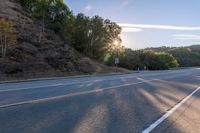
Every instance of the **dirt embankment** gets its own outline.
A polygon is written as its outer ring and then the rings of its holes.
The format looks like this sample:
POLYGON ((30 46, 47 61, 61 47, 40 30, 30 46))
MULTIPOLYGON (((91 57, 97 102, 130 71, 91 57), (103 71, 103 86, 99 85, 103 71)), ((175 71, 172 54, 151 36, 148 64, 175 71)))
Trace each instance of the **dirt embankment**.
POLYGON ((35 19, 30 12, 26 10, 18 4, 9 0, 0 0, 0 18, 4 18, 12 21, 17 31, 17 44, 9 48, 7 53, 7 57, 3 59, 0 57, 0 80, 21 79, 41 77, 58 76, 72 75, 83 74, 102 73, 115 72, 121 72, 128 71, 124 69, 108 67, 91 60, 78 52, 66 44, 64 44, 64 41, 50 29, 45 28, 45 32, 41 34, 40 30, 41 25, 40 21, 35 19), (39 37, 42 37, 42 40, 40 41, 39 37))

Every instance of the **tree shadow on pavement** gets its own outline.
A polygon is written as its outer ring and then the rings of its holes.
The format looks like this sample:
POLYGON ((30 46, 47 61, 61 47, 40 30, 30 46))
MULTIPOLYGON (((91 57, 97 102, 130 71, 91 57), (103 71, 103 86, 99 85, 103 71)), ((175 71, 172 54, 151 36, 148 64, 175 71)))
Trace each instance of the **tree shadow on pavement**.
MULTIPOLYGON (((29 132, 36 133, 139 133, 150 125, 183 98, 192 91, 191 86, 187 86, 177 79, 171 80, 158 80, 134 85, 126 86, 122 88, 115 88, 98 92, 94 92, 87 94, 41 102, 30 104, 0 109, 0 132, 5 133, 9 133, 13 132, 18 133, 25 133, 29 132)), ((180 131, 177 127, 173 127, 173 132, 179 133, 180 131)), ((170 123, 172 122, 168 119, 164 122, 170 123)), ((99 86, 95 87, 99 89, 99 86)), ((196 83, 197 81, 192 83, 196 83)))

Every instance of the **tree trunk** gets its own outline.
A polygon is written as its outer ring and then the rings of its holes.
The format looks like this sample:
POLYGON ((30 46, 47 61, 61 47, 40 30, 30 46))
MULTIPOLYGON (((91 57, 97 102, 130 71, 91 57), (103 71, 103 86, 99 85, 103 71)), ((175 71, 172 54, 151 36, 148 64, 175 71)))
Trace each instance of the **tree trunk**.
POLYGON ((1 55, 3 58, 3 37, 1 35, 1 51, 2 51, 1 55))
POLYGON ((42 31, 44 34, 45 26, 45 11, 43 9, 43 22, 42 27, 42 31))
POLYGON ((2 57, 6 57, 7 47, 7 35, 5 35, 5 39, 4 50, 4 56, 2 57))
POLYGON ((90 54, 93 59, 94 56, 94 49, 93 45, 94 41, 93 43, 93 37, 92 37, 90 46, 90 50, 91 50, 90 54))
POLYGON ((43 9, 42 14, 43 19, 42 23, 42 27, 40 28, 39 39, 39 43, 41 43, 42 38, 42 34, 44 34, 45 28, 45 11, 43 9))
POLYGON ((41 39, 42 37, 41 36, 42 32, 41 34, 42 30, 42 28, 40 26, 39 33, 39 38, 38 42, 41 43, 41 39))

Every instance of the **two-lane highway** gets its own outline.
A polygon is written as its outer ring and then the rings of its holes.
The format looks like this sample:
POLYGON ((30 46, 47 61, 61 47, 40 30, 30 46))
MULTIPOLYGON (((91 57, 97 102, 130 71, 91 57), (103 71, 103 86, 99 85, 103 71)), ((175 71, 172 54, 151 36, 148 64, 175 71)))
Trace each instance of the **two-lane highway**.
MULTIPOLYGON (((0 133, 83 133, 122 133, 147 132, 165 132, 167 126, 167 131, 180 132, 189 131, 189 129, 195 129, 195 132, 200 130, 195 124, 190 126, 195 126, 195 128, 185 126, 178 127, 182 121, 174 121, 175 115, 179 115, 180 110, 186 106, 192 105, 189 112, 197 113, 199 108, 195 108, 196 105, 189 101, 194 98, 196 99, 195 103, 199 105, 199 91, 198 89, 200 85, 200 69, 196 68, 192 69, 189 69, 162 71, 150 71, 138 73, 120 75, 100 76, 76 78, 66 78, 50 80, 30 81, 26 82, 6 83, 0 84, 0 133), (188 130, 181 129, 187 127, 188 130), (161 119, 162 117, 162 121, 158 122, 161 119)), ((193 122, 200 121, 198 116, 193 122)), ((190 118, 192 116, 189 116, 184 119, 190 118)), ((188 112, 184 114, 190 115, 188 112)), ((183 117, 178 117, 178 119, 183 117)))

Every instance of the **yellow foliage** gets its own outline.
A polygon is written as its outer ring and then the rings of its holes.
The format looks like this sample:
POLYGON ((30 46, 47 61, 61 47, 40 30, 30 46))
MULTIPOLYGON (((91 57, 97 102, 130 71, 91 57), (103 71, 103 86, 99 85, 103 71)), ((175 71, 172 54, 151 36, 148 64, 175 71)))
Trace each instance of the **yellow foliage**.
POLYGON ((12 45, 16 44, 17 39, 16 34, 16 30, 13 26, 12 22, 9 20, 4 19, 0 18, 0 43, 2 51, 2 57, 4 54, 4 56, 6 55, 6 51, 7 47, 11 46, 12 45))
POLYGON ((16 44, 17 39, 16 36, 16 31, 14 27, 13 26, 12 22, 8 20, 4 19, 0 19, 0 36, 4 38, 5 36, 7 39, 7 45, 9 46, 15 44, 16 44))

